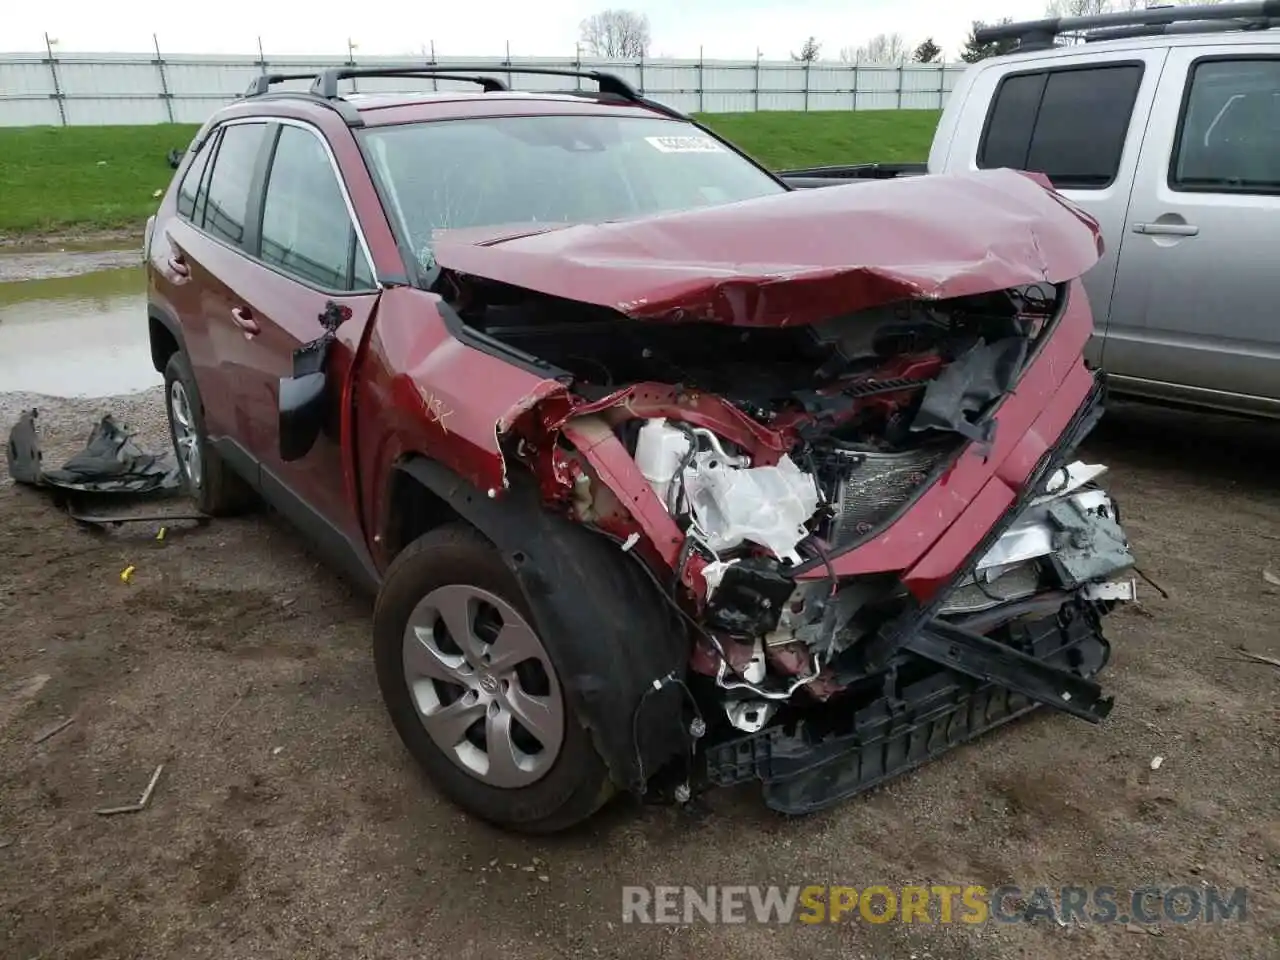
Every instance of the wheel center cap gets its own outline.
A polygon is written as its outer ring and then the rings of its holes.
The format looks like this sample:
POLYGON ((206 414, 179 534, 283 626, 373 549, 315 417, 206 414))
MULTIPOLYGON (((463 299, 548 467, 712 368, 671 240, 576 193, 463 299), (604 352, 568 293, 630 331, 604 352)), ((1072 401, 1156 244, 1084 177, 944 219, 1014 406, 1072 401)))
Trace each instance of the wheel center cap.
POLYGON ((483 692, 492 695, 497 693, 498 689, 498 681, 491 675, 482 675, 479 680, 479 685, 483 692))

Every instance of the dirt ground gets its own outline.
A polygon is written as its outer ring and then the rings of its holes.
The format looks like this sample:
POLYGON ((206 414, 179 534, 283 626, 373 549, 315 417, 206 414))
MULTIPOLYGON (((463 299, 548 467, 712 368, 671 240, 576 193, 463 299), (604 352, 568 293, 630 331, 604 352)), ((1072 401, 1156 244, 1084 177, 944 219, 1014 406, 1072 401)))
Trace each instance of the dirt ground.
MULTIPOLYGON (((0 957, 11 958, 207 958, 543 957, 1014 958, 1146 957, 1244 960, 1280 957, 1280 669, 1231 659, 1234 646, 1280 657, 1280 591, 1263 574, 1280 575, 1280 428, 1150 409, 1116 409, 1085 447, 1085 456, 1113 464, 1110 481, 1145 571, 1169 596, 1144 588, 1142 604, 1110 619, 1115 654, 1104 680, 1118 703, 1101 727, 1041 711, 881 789, 806 820, 774 817, 751 788, 710 794, 703 814, 620 802, 576 834, 538 841, 505 835, 461 816, 419 776, 385 718, 368 652, 370 605, 314 560, 284 523, 266 514, 156 536, 155 526, 126 527, 100 537, 79 530, 40 494, 0 480, 0 957), (622 884, 903 884, 971 884, 1247 887, 1248 919, 1212 925, 911 924, 623 926, 622 884), (104 818, 94 808, 135 801, 158 763, 165 767, 145 812, 104 818), (36 738, 69 716, 75 722, 37 745, 36 738)), ((76 447, 93 421, 88 404, 48 419, 47 449, 76 447)))

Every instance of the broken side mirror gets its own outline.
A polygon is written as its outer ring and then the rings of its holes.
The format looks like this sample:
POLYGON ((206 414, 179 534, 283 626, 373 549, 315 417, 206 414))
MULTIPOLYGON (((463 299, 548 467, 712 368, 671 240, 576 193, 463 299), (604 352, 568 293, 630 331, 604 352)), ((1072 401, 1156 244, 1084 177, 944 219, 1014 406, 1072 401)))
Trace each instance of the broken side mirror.
POLYGON ((327 416, 327 404, 326 375, 322 370, 279 380, 279 403, 279 416, 278 431, 280 457, 286 462, 300 459, 310 451, 321 431, 327 416))
POLYGON ((280 378, 278 390, 278 438, 280 457, 287 462, 300 459, 312 449, 328 418, 329 402, 325 369, 328 351, 338 327, 351 316, 350 308, 330 301, 318 318, 325 333, 294 351, 292 376, 280 378))

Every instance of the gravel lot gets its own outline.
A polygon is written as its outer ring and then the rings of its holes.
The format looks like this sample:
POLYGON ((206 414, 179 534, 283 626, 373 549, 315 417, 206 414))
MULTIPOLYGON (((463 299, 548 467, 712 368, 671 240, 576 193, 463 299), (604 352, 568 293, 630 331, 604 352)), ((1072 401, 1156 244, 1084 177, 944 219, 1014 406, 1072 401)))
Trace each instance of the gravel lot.
MULTIPOLYGON (((78 530, 39 493, 0 480, 0 955, 7 958, 244 957, 524 957, 1015 958, 1146 957, 1244 960, 1280 957, 1280 669, 1228 659, 1236 645, 1280 657, 1280 590, 1263 573, 1280 574, 1280 428, 1148 409, 1116 409, 1087 444, 1085 455, 1113 465, 1111 480, 1145 570, 1170 596, 1145 589, 1143 603, 1111 618, 1115 654, 1105 679, 1118 705, 1101 727, 1041 712, 868 795, 812 818, 791 821, 768 814, 751 788, 709 795, 703 814, 619 803, 577 834, 539 841, 507 836, 460 816, 416 772, 383 713, 367 648, 370 606, 314 560, 283 522, 264 514, 188 530, 127 527, 98 537, 78 530), (766 884, 1081 884, 1248 887, 1248 920, 1215 925, 887 925, 645 927, 621 924, 621 884, 766 884), (98 817, 93 808, 135 801, 158 763, 166 766, 146 812, 98 817), (35 738, 69 716, 75 723, 38 745, 35 738)), ((164 439, 159 392, 108 401, 34 401, 40 408, 48 462, 58 465, 108 408, 154 443, 164 439)), ((33 398, 0 397, 4 430, 33 398)))

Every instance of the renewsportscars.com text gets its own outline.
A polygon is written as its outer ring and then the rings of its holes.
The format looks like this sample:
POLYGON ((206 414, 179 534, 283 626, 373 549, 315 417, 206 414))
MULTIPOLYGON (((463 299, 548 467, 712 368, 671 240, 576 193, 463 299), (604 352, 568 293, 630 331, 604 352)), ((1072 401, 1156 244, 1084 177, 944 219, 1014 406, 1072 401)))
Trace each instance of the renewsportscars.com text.
POLYGON ((892 886, 878 885, 863 887, 824 885, 768 886, 734 885, 698 887, 686 886, 627 886, 622 888, 622 919, 624 923, 661 924, 724 923, 821 924, 849 922, 950 924, 1023 923, 1043 918, 1064 924, 1073 922, 1099 924, 1215 923, 1247 919, 1247 891, 1243 888, 1220 889, 1202 884, 1168 886, 1152 886, 1123 890, 1109 886, 1077 886, 1020 888, 1015 886, 988 887, 973 885, 892 886))

